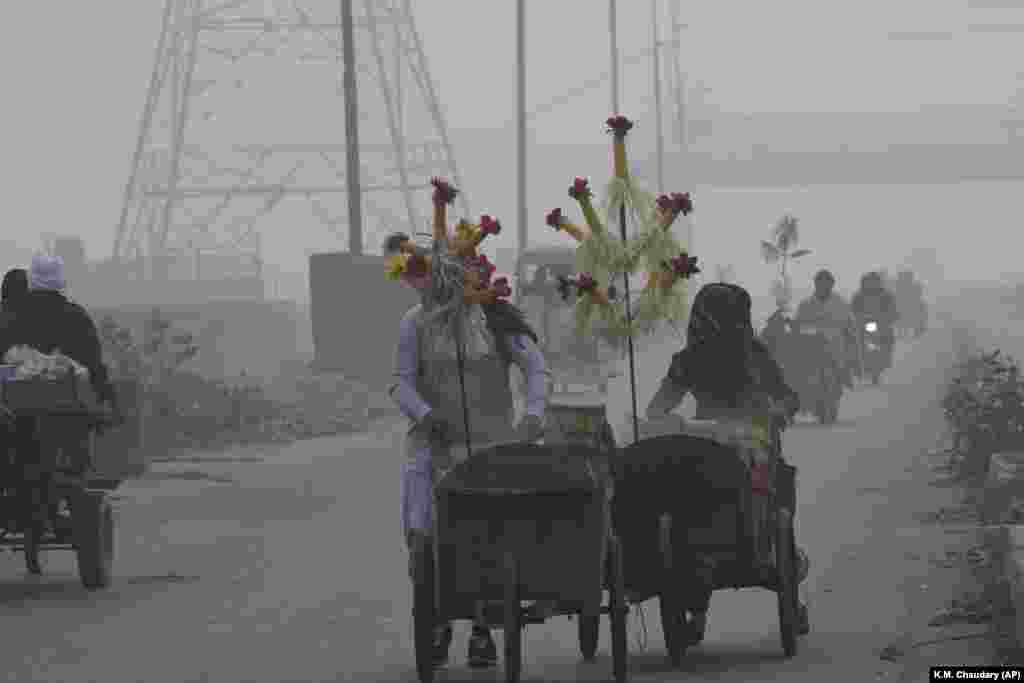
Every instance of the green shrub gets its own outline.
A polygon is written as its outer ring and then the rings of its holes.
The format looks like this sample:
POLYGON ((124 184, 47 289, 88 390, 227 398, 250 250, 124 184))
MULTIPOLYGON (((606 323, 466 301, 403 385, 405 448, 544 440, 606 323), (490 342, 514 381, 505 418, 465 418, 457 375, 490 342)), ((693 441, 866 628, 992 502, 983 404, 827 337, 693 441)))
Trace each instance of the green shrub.
POLYGON ((997 350, 989 353, 974 353, 958 366, 957 371, 947 387, 943 402, 945 417, 959 446, 966 443, 965 464, 972 472, 978 473, 987 469, 987 460, 993 451, 1024 448, 1024 388, 1016 361, 997 350))

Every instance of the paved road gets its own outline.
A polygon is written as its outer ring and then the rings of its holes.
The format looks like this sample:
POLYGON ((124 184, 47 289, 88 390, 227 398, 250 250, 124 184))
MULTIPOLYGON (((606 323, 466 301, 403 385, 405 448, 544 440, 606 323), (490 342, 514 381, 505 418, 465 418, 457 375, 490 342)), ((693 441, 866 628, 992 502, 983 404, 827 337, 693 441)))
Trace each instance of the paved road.
MULTIPOLYGON (((36 580, 25 578, 19 556, 0 557, 0 624, 8 680, 112 683, 206 681, 412 681, 410 594, 396 511, 399 463, 396 431, 382 428, 363 436, 303 442, 277 451, 239 453, 234 462, 208 462, 161 467, 158 477, 123 487, 118 505, 117 583, 106 593, 89 594, 78 587, 70 553, 49 554, 46 577, 36 580)), ((856 392, 844 404, 842 422, 830 430, 806 424, 787 435, 786 451, 800 470, 798 536, 813 558, 807 588, 814 631, 795 660, 781 659, 774 595, 756 591, 723 592, 714 597, 707 641, 686 663, 692 680, 773 681, 862 680, 896 674, 877 658, 877 651, 906 630, 912 580, 899 563, 920 538, 908 503, 884 492, 907 478, 908 462, 936 440, 938 425, 933 407, 943 334, 937 333, 901 351, 887 386, 856 392)), ((526 629, 524 680, 570 681, 610 680, 606 633, 602 634, 602 655, 595 664, 579 664, 573 623, 563 619, 526 629)), ((631 627, 634 681, 670 681, 684 675, 666 668, 656 606, 646 607, 646 652, 639 615, 631 627)), ((501 671, 473 673, 462 667, 466 632, 460 627, 453 648, 453 664, 441 680, 500 680, 501 671)), ((646 376, 656 377, 663 364, 649 362, 646 376)), ((619 415, 628 406, 618 389, 619 415)))

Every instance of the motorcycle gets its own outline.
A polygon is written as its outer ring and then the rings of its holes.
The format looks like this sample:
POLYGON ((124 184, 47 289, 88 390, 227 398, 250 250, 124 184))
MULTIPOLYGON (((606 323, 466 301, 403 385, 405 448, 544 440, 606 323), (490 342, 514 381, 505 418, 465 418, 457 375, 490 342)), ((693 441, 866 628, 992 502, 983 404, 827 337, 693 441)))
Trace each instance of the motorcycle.
POLYGON ((789 320, 781 321, 772 316, 771 330, 766 329, 762 336, 782 369, 786 382, 799 394, 802 412, 811 414, 823 425, 833 424, 837 421, 843 389, 842 375, 833 353, 831 344, 823 330, 813 325, 796 324, 789 320))
POLYGON ((880 384, 882 375, 890 366, 889 351, 884 342, 882 326, 876 319, 867 319, 862 323, 860 345, 862 378, 870 380, 871 384, 876 386, 880 384))

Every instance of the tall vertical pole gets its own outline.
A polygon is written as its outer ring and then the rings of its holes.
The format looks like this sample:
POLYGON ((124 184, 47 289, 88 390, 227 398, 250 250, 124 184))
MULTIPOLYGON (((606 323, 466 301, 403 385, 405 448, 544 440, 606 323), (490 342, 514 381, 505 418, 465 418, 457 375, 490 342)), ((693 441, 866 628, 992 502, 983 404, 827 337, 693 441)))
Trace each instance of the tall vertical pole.
POLYGON ((349 252, 353 255, 361 255, 363 251, 363 228, 361 196, 359 142, 358 123, 357 75, 355 58, 354 31, 352 0, 341 0, 342 40, 344 69, 343 78, 343 87, 345 100, 346 152, 347 161, 346 172, 348 206, 349 210, 349 252))
POLYGON ((525 0, 517 0, 516 14, 517 34, 517 94, 518 116, 517 149, 518 231, 518 254, 522 255, 527 245, 527 228, 528 222, 526 174, 526 81, 525 0))
POLYGON ((652 39, 653 47, 653 62, 652 66, 656 116, 656 152, 657 174, 657 192, 665 192, 664 173, 664 146, 661 73, 660 68, 661 46, 658 33, 658 0, 651 0, 652 39))
POLYGON ((617 39, 617 5, 616 0, 609 0, 609 13, 611 84, 611 94, 612 114, 619 114, 619 61, 620 63, 617 39))

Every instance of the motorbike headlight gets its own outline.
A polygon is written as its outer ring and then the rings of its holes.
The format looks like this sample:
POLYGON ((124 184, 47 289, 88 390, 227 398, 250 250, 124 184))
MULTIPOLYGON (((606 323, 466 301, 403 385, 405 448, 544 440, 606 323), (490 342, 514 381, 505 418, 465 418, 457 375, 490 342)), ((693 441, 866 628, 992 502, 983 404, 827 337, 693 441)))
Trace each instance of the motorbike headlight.
POLYGON ((870 333, 874 333, 878 331, 878 327, 877 323, 873 322, 868 322, 865 327, 866 331, 870 333))

